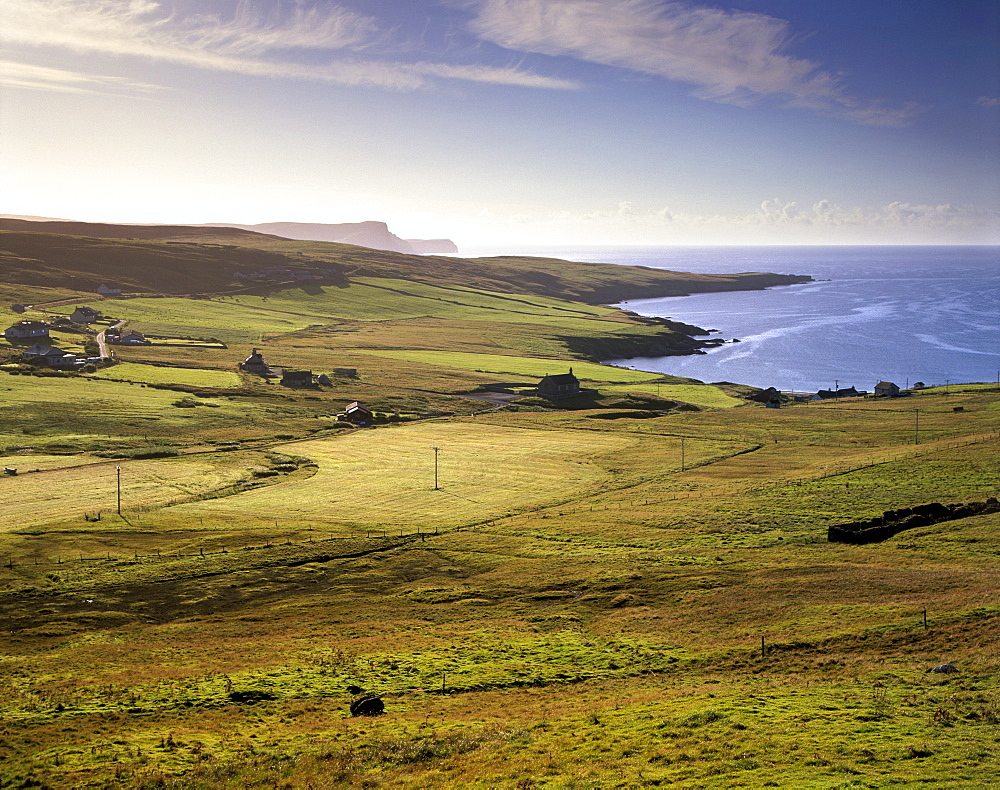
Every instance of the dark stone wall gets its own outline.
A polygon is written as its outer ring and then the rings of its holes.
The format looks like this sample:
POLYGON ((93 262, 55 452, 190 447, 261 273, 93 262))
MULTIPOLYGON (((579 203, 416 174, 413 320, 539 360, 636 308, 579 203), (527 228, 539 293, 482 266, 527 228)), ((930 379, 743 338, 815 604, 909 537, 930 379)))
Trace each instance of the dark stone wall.
POLYGON ((833 525, 828 528, 828 541, 858 545, 881 542, 905 530, 987 513, 1000 512, 1000 502, 995 498, 991 497, 984 502, 950 504, 932 503, 894 510, 885 511, 882 516, 871 519, 833 525))

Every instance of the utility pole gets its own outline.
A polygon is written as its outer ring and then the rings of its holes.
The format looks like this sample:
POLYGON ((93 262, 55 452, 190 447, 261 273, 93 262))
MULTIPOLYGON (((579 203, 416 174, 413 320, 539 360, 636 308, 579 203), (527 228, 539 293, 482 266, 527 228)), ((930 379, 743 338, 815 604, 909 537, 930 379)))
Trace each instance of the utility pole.
POLYGON ((117 514, 121 517, 121 467, 116 465, 117 487, 117 514))
POLYGON ((681 437, 681 458, 682 472, 686 471, 685 452, 685 437, 681 437))
POLYGON ((438 456, 440 448, 436 446, 433 449, 435 454, 434 459, 434 490, 439 490, 439 481, 438 472, 439 468, 438 463, 438 456))
POLYGON ((919 409, 915 409, 915 417, 914 440, 915 445, 919 444, 919 409))
POLYGON ((835 386, 834 391, 839 391, 839 379, 835 379, 835 386))

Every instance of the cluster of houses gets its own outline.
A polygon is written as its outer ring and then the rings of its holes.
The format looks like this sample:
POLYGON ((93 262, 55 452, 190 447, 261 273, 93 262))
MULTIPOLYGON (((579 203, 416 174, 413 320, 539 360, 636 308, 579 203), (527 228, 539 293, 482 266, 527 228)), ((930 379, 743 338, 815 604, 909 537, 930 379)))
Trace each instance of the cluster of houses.
MULTIPOLYGON (((46 344, 36 342, 28 347, 23 345, 25 341, 41 341, 50 340, 50 330, 79 331, 79 325, 91 324, 103 318, 101 312, 86 306, 77 306, 70 316, 55 316, 48 320, 27 319, 16 322, 4 330, 4 337, 10 344, 21 346, 22 358, 30 364, 60 369, 72 369, 81 367, 86 363, 99 361, 99 359, 81 358, 77 354, 46 344)), ((23 312, 23 306, 15 305, 15 312, 23 312)))
POLYGON ((886 381, 881 381, 876 384, 872 393, 865 391, 858 391, 854 386, 846 388, 831 390, 819 390, 815 395, 811 396, 810 400, 826 400, 851 397, 863 397, 872 394, 876 397, 899 397, 903 392, 895 383, 886 381))

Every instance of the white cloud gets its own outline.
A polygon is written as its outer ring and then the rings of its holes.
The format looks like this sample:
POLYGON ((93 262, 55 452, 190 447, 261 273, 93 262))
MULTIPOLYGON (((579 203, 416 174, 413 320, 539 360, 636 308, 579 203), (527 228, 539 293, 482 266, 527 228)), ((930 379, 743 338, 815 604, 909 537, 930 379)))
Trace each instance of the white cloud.
MULTIPOLYGON (((174 6, 148 0, 2 0, 2 39, 6 45, 57 48, 78 52, 130 56, 204 69, 264 77, 322 81, 351 86, 369 85, 398 90, 425 88, 430 78, 439 78, 552 89, 578 88, 574 82, 540 76, 520 69, 426 63, 401 63, 357 58, 357 53, 381 41, 375 19, 335 5, 289 0, 268 3, 261 0, 239 0, 226 16, 201 10, 186 13, 174 6), (330 58, 327 63, 316 63, 317 52, 330 58)), ((199 0, 198 10, 212 6, 207 0, 199 0)))
POLYGON ((672 0, 616 0, 453 0, 477 11, 470 28, 480 37, 509 49, 556 56, 563 55, 690 84, 700 98, 747 106, 769 96, 782 100, 785 104, 870 125, 905 126, 920 109, 915 103, 895 109, 853 96, 844 89, 837 77, 810 61, 785 53, 793 38, 788 22, 761 14, 696 6, 672 0))
POLYGON ((995 107, 1000 107, 1000 98, 987 96, 984 95, 977 98, 976 103, 977 105, 990 108, 995 107))
POLYGON ((111 94, 157 91, 156 86, 136 82, 122 78, 88 74, 60 69, 30 65, 17 62, 4 60, 0 62, 0 85, 37 90, 76 93, 92 93, 111 94))
POLYGON ((996 243, 1000 238, 1000 212, 985 210, 974 206, 920 205, 896 201, 883 206, 842 208, 827 200, 818 201, 810 207, 774 198, 762 201, 757 208, 738 215, 702 214, 674 210, 670 208, 640 209, 627 201, 611 208, 581 212, 533 210, 520 209, 507 215, 496 209, 478 216, 495 229, 506 225, 513 234, 532 235, 537 243, 583 244, 591 243, 638 244, 734 243, 739 244, 819 243, 823 244, 856 243, 996 243))

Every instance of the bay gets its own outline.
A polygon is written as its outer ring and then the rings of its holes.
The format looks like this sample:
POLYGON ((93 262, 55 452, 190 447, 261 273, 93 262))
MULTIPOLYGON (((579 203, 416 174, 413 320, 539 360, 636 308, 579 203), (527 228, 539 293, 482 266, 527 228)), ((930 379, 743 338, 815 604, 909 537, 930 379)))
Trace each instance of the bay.
POLYGON ((757 291, 702 294, 680 297, 629 300, 618 306, 640 314, 664 317, 719 331, 711 336, 738 340, 697 355, 609 360, 611 364, 696 378, 703 381, 728 381, 793 391, 854 387, 869 391, 882 379, 900 385, 1000 381, 1000 248, 909 246, 881 247, 784 247, 541 247, 506 251, 502 254, 525 254, 705 273, 769 272, 812 275, 816 282, 757 291))

